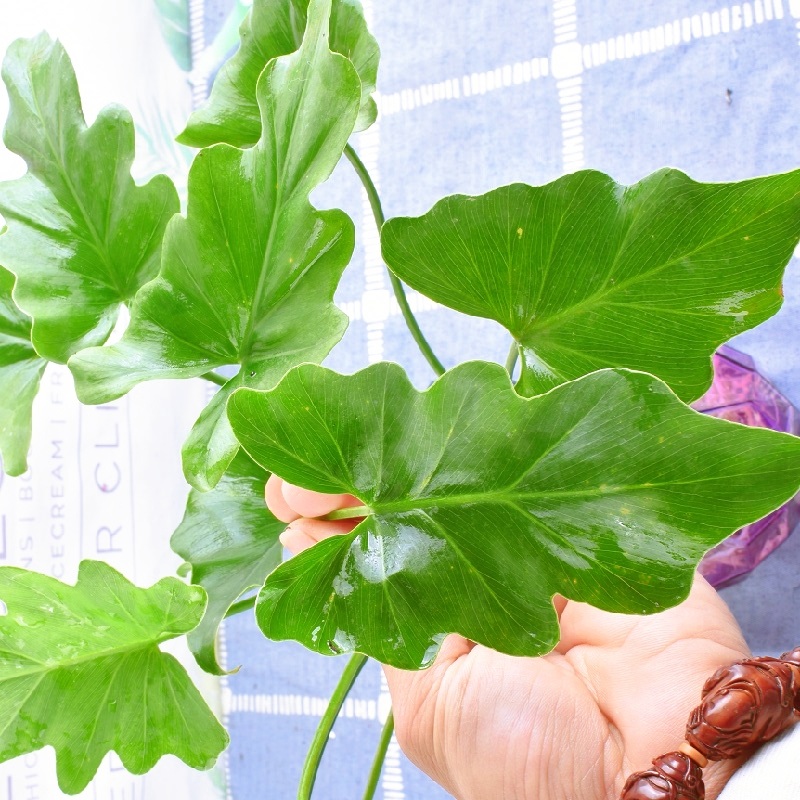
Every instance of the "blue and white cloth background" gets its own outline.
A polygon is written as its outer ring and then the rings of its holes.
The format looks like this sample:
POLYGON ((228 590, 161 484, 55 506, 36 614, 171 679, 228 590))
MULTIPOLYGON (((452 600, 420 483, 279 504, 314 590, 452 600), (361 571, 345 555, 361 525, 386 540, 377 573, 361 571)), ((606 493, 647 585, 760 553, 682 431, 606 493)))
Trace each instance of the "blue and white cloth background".
MULTIPOLYGON (((602 169, 620 182, 631 183, 662 166, 676 166, 700 181, 727 181, 799 167, 800 0, 769 0, 723 5, 712 0, 528 0, 522 3, 505 0, 411 0, 389 4, 365 0, 365 14, 382 47, 377 123, 354 142, 378 185, 387 216, 420 214, 447 193, 477 194, 516 180, 539 185, 582 167, 602 169)), ((103 554, 143 585, 170 570, 166 542, 182 514, 186 488, 180 475, 179 448, 209 389, 196 383, 143 385, 109 409, 80 408, 70 391, 68 371, 51 369, 37 404, 31 472, 21 479, 0 478, 0 564, 15 563, 73 579, 79 558, 103 554), (65 552, 42 533, 28 552, 28 530, 47 531, 55 492, 63 492, 69 543, 65 552), (121 478, 112 494, 103 469, 121 478)), ((73 1, 67 11, 58 0, 0 1, 0 46, 44 27, 63 38, 76 64, 90 119, 101 105, 115 98, 130 107, 138 124, 137 175, 168 171, 183 188, 190 153, 172 143, 192 105, 203 101, 211 77, 232 45, 248 0, 73 1)), ((212 800, 294 799, 304 754, 345 661, 310 654, 292 643, 266 642, 246 614, 225 623, 221 643, 228 666, 243 665, 239 673, 206 687, 231 731, 232 743, 219 771, 196 780, 171 761, 146 778, 125 777, 111 757, 84 796, 100 800, 179 800, 182 796, 212 800)), ((419 388, 433 376, 408 335, 390 291, 369 206, 353 171, 344 162, 313 198, 316 205, 343 207, 358 225, 358 247, 336 297, 352 322, 327 364, 346 373, 382 359, 401 362, 419 388)), ((757 653, 776 653, 800 641, 800 623, 792 612, 800 603, 800 535, 795 534, 745 580, 723 591, 757 653)), ((361 794, 390 697, 379 669, 372 663, 362 673, 330 742, 314 794, 322 800, 351 800, 361 794)), ((736 346, 754 356, 763 372, 800 407, 800 261, 793 259, 787 274, 784 309, 759 329, 737 338, 736 346)), ((446 366, 468 358, 504 359, 509 341, 496 324, 451 313, 411 291, 410 301, 426 334, 446 366)), ((57 798, 50 757, 45 753, 0 768, 0 800, 57 798)), ((392 743, 377 796, 387 800, 437 800, 448 796, 408 762, 392 743)), ((16 177, 20 166, 0 150, 0 178, 16 177)))
MULTIPOLYGON (((578 168, 597 168, 628 184, 663 166, 676 166, 701 181, 729 181, 800 167, 798 75, 800 68, 800 0, 770 0, 722 6, 700 0, 621 2, 617 0, 533 0, 525 3, 410 0, 401 4, 365 3, 365 12, 382 49, 378 102, 381 113, 377 124, 356 138, 356 147, 378 184, 387 216, 421 214, 442 196, 453 193, 476 194, 517 180, 539 185, 578 168)), ((294 646, 261 640, 248 619, 236 618, 224 625, 228 663, 245 665, 240 673, 227 679, 223 698, 233 742, 229 753, 229 798, 254 799, 265 786, 269 798, 292 799, 305 750, 326 697, 342 667, 339 659, 322 659, 294 646)), ((316 204, 345 207, 358 225, 359 245, 336 299, 352 320, 347 335, 326 363, 346 373, 382 359, 401 362, 420 388, 433 377, 410 339, 390 290, 369 205, 346 163, 314 197, 316 204)), ((800 536, 791 539, 743 582, 722 592, 739 617, 755 652, 776 653, 800 640, 800 625, 792 611, 800 597, 800 536)), ((327 754, 318 788, 320 800, 345 800, 359 795, 388 700, 378 668, 368 669, 362 676, 327 754)), ((755 356, 761 369, 800 405, 800 264, 794 258, 787 277, 784 310, 758 330, 739 337, 735 345, 755 356)), ((448 366, 470 357, 503 360, 509 341, 497 325, 450 312, 411 292, 411 303, 435 351, 448 366)), ((409 764, 393 745, 381 787, 383 800, 431 800, 448 796, 409 764)))

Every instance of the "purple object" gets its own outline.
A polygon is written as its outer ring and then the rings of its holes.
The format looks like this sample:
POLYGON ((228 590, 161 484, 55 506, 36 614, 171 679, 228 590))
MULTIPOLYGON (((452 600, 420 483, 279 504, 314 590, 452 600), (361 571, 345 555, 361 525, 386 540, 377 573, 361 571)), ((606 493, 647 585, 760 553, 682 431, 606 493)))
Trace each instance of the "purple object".
MULTIPOLYGON (((707 393, 691 406, 703 413, 751 426, 768 428, 800 435, 800 414, 782 394, 757 372, 754 359, 723 344, 714 355, 714 381, 707 393)), ((800 493, 783 506, 762 519, 734 533, 705 555, 699 566, 700 572, 715 587, 733 583, 749 572, 786 539, 800 520, 800 493)))

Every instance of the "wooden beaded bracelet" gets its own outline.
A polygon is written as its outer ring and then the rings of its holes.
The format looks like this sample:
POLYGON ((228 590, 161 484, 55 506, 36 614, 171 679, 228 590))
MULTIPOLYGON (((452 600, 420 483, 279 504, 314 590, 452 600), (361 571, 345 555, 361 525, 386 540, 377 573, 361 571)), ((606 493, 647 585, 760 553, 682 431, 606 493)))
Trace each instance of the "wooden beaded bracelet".
POLYGON ((720 668, 703 686, 701 704, 692 711, 687 725, 685 741, 677 750, 655 758, 651 768, 631 775, 626 782, 620 800, 704 800, 705 794, 702 771, 710 759, 716 761, 739 757, 756 745, 769 741, 783 731, 800 713, 800 646, 784 654, 778 659, 766 657, 743 660, 733 665, 720 668))

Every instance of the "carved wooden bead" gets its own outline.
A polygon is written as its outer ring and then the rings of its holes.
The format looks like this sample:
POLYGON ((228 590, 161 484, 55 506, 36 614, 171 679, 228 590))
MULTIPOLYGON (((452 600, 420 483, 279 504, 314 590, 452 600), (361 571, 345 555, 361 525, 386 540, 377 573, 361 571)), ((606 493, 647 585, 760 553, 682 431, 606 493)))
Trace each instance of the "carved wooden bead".
MULTIPOLYGON (((792 650, 781 655, 781 661, 790 663, 800 668, 800 645, 792 650)), ((800 690, 798 690, 795 695, 794 704, 795 710, 800 714, 800 690)))
POLYGON ((654 759, 652 768, 632 774, 626 782, 620 800, 704 800, 705 794, 702 771, 698 765, 682 752, 672 752, 654 759))
POLYGON ((785 653, 781 655, 780 660, 785 662, 789 662, 794 664, 800 667, 800 645, 792 650, 785 653))
POLYGON ((736 757, 753 745, 768 741, 787 728, 794 717, 800 715, 800 646, 780 656, 780 660, 771 658, 749 659, 719 670, 704 684, 701 704, 692 712, 687 729, 686 741, 680 748, 685 752, 673 752, 654 759, 652 768, 632 775, 626 781, 621 800, 704 800, 705 794, 701 768, 690 756, 702 761, 698 755, 713 761, 736 757))
POLYGON ((759 658, 744 661, 719 669, 706 683, 703 689, 703 703, 692 712, 686 732, 687 741, 709 759, 719 760, 737 757, 754 744, 770 740, 787 727, 794 716, 800 690, 800 666, 771 658, 759 658))

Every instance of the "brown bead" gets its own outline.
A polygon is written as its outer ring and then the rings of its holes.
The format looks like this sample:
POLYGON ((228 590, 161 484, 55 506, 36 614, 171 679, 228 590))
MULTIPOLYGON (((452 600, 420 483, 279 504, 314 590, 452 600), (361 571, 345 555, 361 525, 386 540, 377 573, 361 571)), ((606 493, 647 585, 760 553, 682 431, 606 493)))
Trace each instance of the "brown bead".
POLYGON ((703 702, 692 713, 686 730, 686 740, 706 757, 713 760, 735 758, 756 744, 770 740, 787 727, 795 715, 796 703, 800 702, 800 665, 771 658, 757 658, 743 661, 720 669, 703 686, 703 702))
POLYGON ((783 661, 790 662, 800 667, 800 645, 792 650, 785 653, 781 655, 780 660, 783 661))
MULTIPOLYGON (((785 653, 781 656, 781 661, 787 662, 800 668, 800 645, 792 650, 785 653)), ((800 690, 795 695, 794 707, 796 711, 800 712, 800 690)))
POLYGON ((701 704, 692 713, 687 728, 686 741, 681 746, 682 752, 673 752, 654 759, 652 768, 629 776, 620 800, 704 800, 705 794, 701 767, 695 762, 706 758, 716 760, 737 757, 753 745, 768 741, 785 729, 800 713, 800 646, 782 655, 781 659, 759 658, 742 661, 729 667, 720 668, 704 685, 701 704))
POLYGON ((699 766, 686 755, 680 752, 672 752, 654 759, 652 768, 632 774, 626 782, 620 800, 704 800, 705 795, 702 771, 699 766))

